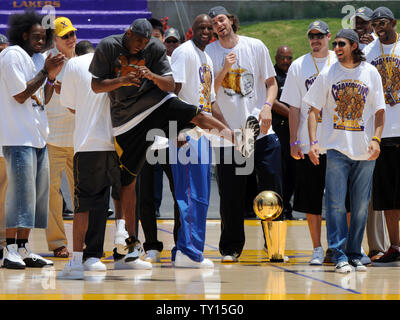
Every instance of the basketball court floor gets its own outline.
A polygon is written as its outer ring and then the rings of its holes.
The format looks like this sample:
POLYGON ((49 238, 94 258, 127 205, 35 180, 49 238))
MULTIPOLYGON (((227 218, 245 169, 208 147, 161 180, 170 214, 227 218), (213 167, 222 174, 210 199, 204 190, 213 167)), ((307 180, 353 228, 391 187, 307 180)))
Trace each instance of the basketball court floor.
MULTIPOLYGON (((212 270, 204 270, 175 268, 171 265, 170 251, 173 246, 173 220, 158 220, 159 238, 164 244, 161 262, 154 264, 152 270, 114 270, 112 254, 115 225, 113 220, 108 221, 105 244, 106 255, 103 260, 107 266, 107 272, 85 272, 85 280, 57 280, 56 275, 63 267, 67 259, 53 258, 47 249, 44 230, 34 230, 31 236, 31 243, 34 251, 54 261, 54 267, 40 269, 10 270, 0 269, 0 300, 7 300, 398 300, 400 296, 400 284, 399 269, 394 267, 368 267, 367 272, 353 272, 346 275, 335 273, 333 265, 313 266, 308 265, 312 250, 311 242, 306 221, 288 221, 286 253, 290 260, 286 263, 270 263, 263 249, 263 237, 260 220, 246 220, 246 244, 239 263, 221 264, 218 249, 220 229, 220 219, 207 220, 207 233, 205 251, 205 256, 213 260, 216 267, 212 270)), ((72 221, 65 221, 68 239, 72 239, 72 221)), ((322 239, 326 239, 324 224, 322 239)), ((143 242, 143 232, 138 238, 143 242)), ((326 241, 322 244, 326 250, 326 241)), ((366 242, 363 247, 367 249, 366 242)))

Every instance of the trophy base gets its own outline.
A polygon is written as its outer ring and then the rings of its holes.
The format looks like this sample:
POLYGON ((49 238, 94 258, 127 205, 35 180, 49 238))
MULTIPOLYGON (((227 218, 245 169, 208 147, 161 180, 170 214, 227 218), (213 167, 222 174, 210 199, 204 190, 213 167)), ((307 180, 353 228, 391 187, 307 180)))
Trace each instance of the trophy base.
POLYGON ((263 220, 262 224, 264 232, 265 240, 267 247, 269 262, 280 263, 284 262, 284 256, 286 242, 287 226, 287 221, 267 221, 263 220))

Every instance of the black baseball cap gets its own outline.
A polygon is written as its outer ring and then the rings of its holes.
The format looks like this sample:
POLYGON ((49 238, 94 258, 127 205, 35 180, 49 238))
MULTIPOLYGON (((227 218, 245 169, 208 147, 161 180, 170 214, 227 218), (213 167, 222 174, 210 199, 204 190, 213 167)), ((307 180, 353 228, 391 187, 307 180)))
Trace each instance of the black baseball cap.
POLYGON ((211 8, 208 13, 208 15, 212 18, 213 18, 221 14, 223 14, 227 16, 231 15, 230 14, 223 6, 218 6, 211 8))
POLYGON ((340 30, 339 30, 335 37, 335 39, 338 38, 344 38, 350 40, 354 42, 359 43, 359 38, 358 33, 351 29, 342 29, 340 30))
POLYGON ((2 34, 0 34, 0 44, 8 44, 9 42, 6 36, 2 34))
POLYGON ((325 34, 331 33, 330 32, 328 24, 321 20, 316 20, 309 24, 307 32, 307 36, 311 30, 317 30, 322 33, 325 34))
POLYGON ((370 21, 373 13, 373 10, 367 7, 361 7, 356 10, 355 15, 357 17, 359 17, 365 21, 370 21))
POLYGON ((384 18, 386 18, 390 20, 395 20, 393 12, 388 8, 386 7, 377 7, 373 12, 371 19, 374 20, 384 18))
POLYGON ((138 19, 137 19, 130 25, 129 30, 142 36, 146 38, 150 39, 152 35, 152 26, 150 22, 146 19, 142 18, 138 19))
POLYGON ((169 38, 169 37, 173 37, 178 40, 180 41, 180 35, 177 29, 170 27, 172 28, 167 29, 165 33, 165 40, 169 38))

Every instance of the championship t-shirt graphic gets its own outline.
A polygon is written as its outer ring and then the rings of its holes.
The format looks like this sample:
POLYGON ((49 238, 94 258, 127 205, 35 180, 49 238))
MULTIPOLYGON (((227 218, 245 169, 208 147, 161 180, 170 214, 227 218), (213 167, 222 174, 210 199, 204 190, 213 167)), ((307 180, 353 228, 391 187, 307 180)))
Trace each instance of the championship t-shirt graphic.
POLYGON ((365 124, 362 117, 367 95, 369 91, 368 87, 360 81, 356 80, 343 80, 331 86, 332 87, 331 92, 336 104, 333 123, 334 129, 350 131, 364 131, 365 124))
POLYGON ((244 97, 249 95, 253 92, 254 84, 254 76, 247 70, 238 66, 237 68, 231 68, 224 78, 222 82, 222 87, 224 88, 224 92, 229 96, 240 95, 244 97))
MULTIPOLYGON (((307 92, 311 86, 314 82, 318 75, 318 73, 316 73, 314 74, 305 80, 305 86, 307 92)), ((321 110, 318 115, 318 118, 317 120, 320 124, 322 121, 322 110, 321 110)), ((308 113, 309 114, 311 110, 311 109, 309 106, 308 113)))
MULTIPOLYGON (((117 62, 117 65, 114 70, 116 77, 122 77, 126 75, 131 72, 135 73, 137 78, 137 84, 141 85, 140 84, 141 75, 138 68, 140 66, 144 66, 145 64, 145 60, 137 57, 133 56, 128 57, 123 55, 119 55, 117 62)), ((124 86, 130 86, 134 84, 132 84, 127 84, 124 86)))
POLYGON ((202 111, 206 112, 211 113, 211 103, 212 81, 212 71, 209 65, 205 64, 204 64, 199 68, 200 88, 200 96, 199 105, 202 110, 202 111))
POLYGON ((385 99, 386 104, 393 106, 400 103, 400 72, 399 68, 400 64, 400 57, 395 55, 392 60, 392 56, 386 56, 385 59, 381 56, 378 57, 371 61, 371 64, 375 66, 381 76, 385 99), (389 71, 386 69, 389 68, 389 71))

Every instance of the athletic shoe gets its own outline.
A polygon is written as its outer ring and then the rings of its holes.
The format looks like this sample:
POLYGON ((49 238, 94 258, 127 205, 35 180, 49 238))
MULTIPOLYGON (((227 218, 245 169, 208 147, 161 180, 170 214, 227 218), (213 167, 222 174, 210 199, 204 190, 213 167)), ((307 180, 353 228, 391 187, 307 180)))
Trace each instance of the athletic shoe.
POLYGON ((161 261, 160 256, 161 252, 157 250, 149 250, 147 251, 146 252, 146 256, 145 261, 147 261, 153 263, 159 263, 161 261))
POLYGON ((348 273, 353 271, 352 267, 350 265, 347 261, 344 261, 337 263, 335 267, 335 272, 340 273, 348 273))
POLYGON ((66 265, 65 263, 64 269, 57 274, 57 279, 64 280, 83 280, 84 278, 84 268, 83 264, 72 264, 72 263, 71 259, 66 265))
POLYGON ((260 133, 260 127, 259 122, 257 118, 253 116, 249 116, 246 121, 245 126, 241 128, 241 134, 238 138, 237 145, 238 150, 241 152, 244 157, 249 158, 253 154, 255 147, 255 142, 257 137, 260 133))
POLYGON ((127 231, 125 230, 116 230, 114 237, 114 243, 118 253, 123 255, 127 254, 128 251, 127 250, 125 239, 129 238, 129 235, 127 231))
POLYGON ((351 259, 349 262, 351 266, 353 266, 355 269, 355 271, 359 271, 363 272, 367 271, 367 267, 364 265, 360 259, 351 259))
MULTIPOLYGON (((140 259, 143 250, 141 246, 140 241, 133 237, 130 237, 125 240, 128 250, 128 254, 119 259, 115 260, 114 267, 116 270, 127 269, 152 269, 152 265, 150 262, 144 261, 140 259)), ((118 255, 114 254, 114 259, 120 257, 115 249, 114 248, 114 252, 118 255)))
POLYGON ((4 267, 8 269, 25 269, 26 265, 21 256, 18 252, 17 244, 10 244, 12 245, 7 245, 4 249, 4 254, 2 262, 2 267, 4 267))
POLYGON ((175 267, 186 268, 196 268, 205 269, 214 268, 214 263, 209 259, 204 258, 202 262, 197 262, 191 259, 186 255, 184 254, 179 250, 177 250, 175 259, 175 263, 174 265, 175 267))
POLYGON ((107 269, 106 265, 103 263, 102 263, 100 259, 95 257, 90 257, 92 258, 88 258, 83 264, 84 268, 84 270, 89 271, 106 271, 107 269))
POLYGON ((18 252, 19 254, 22 258, 26 265, 26 267, 39 268, 47 266, 52 266, 54 265, 53 261, 45 259, 39 255, 34 253, 31 251, 28 243, 25 243, 24 247, 22 247, 18 248, 18 252))
POLYGON ((322 247, 320 246, 316 248, 314 248, 313 252, 312 257, 309 263, 311 265, 322 265, 324 260, 324 251, 322 247))
POLYGON ((371 264, 372 261, 371 260, 367 255, 363 249, 362 247, 361 250, 362 256, 360 260, 363 265, 367 265, 371 264))
POLYGON ((369 252, 368 256, 372 262, 378 259, 384 255, 384 252, 382 252, 377 250, 373 250, 369 252))
POLYGON ((232 255, 224 255, 222 258, 221 262, 224 263, 235 263, 239 261, 238 256, 236 253, 232 255))
POLYGON ((372 262, 372 265, 378 267, 389 267, 396 266, 394 267, 400 266, 400 252, 391 246, 387 252, 384 255, 372 262))
POLYGON ((323 263, 334 263, 333 258, 333 250, 329 248, 326 250, 325 257, 323 263))

